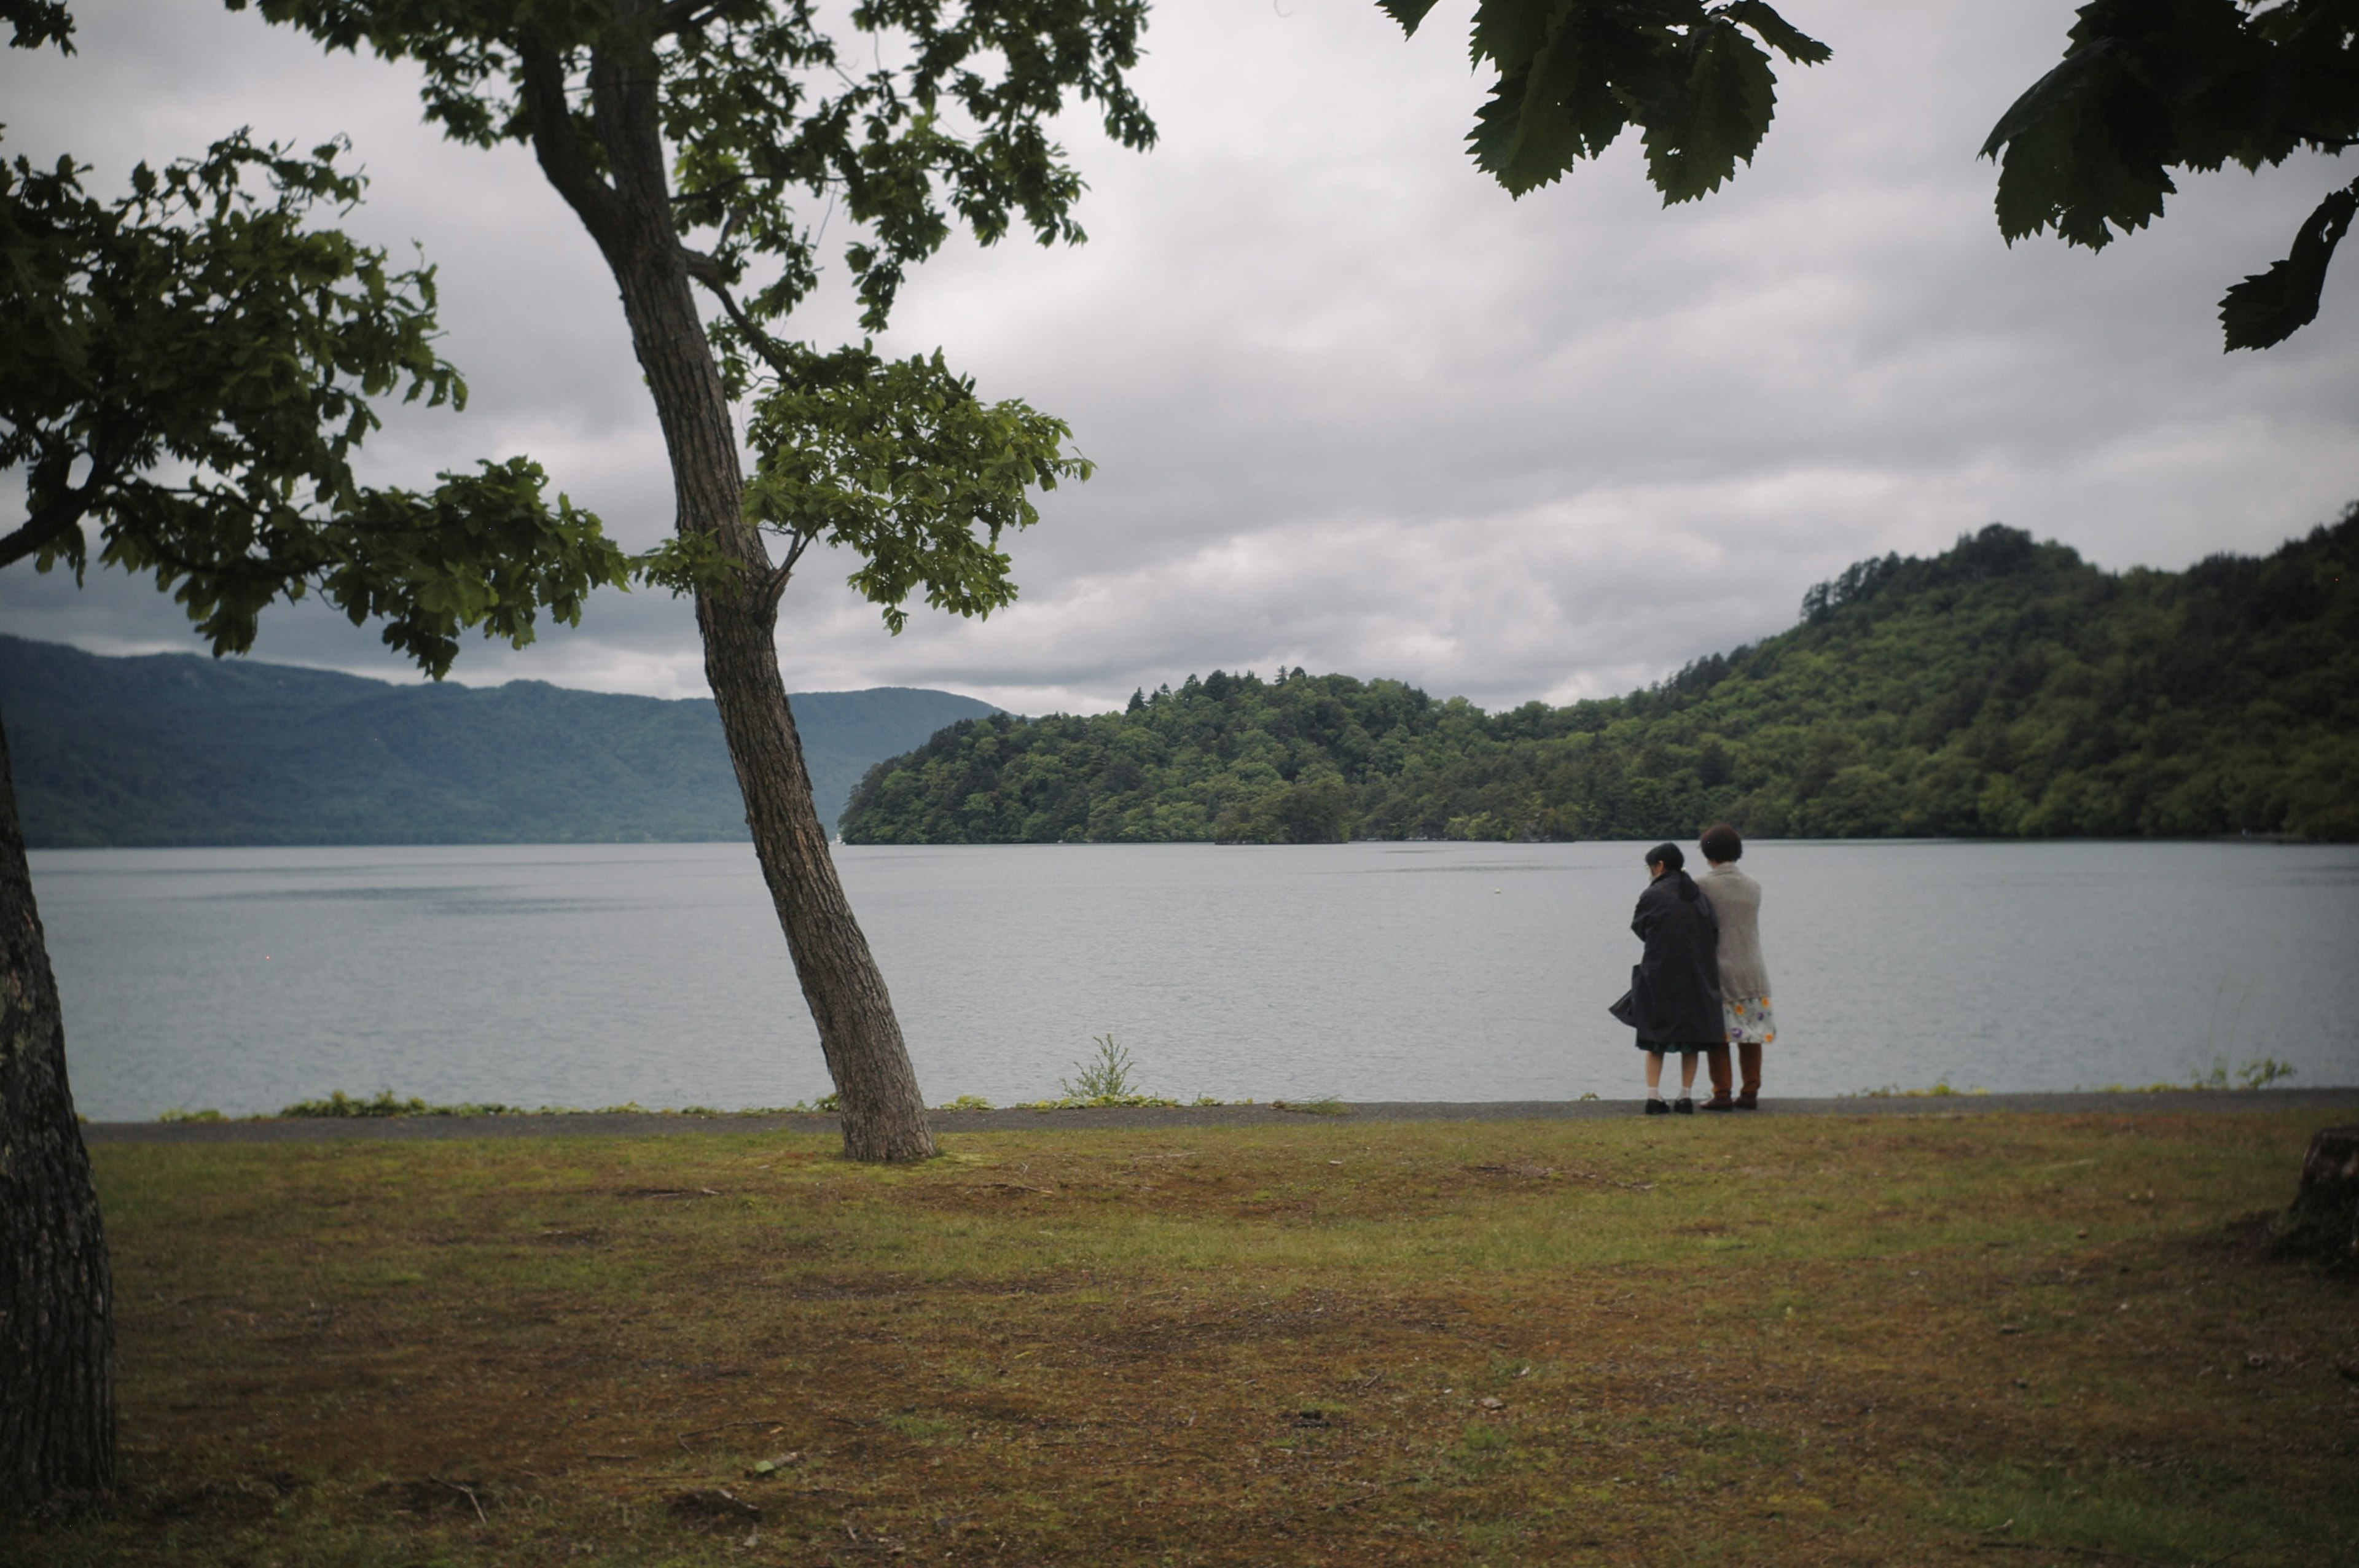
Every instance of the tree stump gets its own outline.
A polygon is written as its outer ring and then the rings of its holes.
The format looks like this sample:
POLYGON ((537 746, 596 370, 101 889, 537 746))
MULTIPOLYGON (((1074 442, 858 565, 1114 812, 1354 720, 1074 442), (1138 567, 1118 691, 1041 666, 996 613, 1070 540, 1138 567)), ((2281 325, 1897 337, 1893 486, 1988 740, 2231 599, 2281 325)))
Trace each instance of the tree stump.
POLYGON ((2297 1196, 2276 1227, 2279 1249, 2340 1262, 2359 1261, 2359 1124, 2321 1129, 2314 1137, 2305 1158, 2297 1196))

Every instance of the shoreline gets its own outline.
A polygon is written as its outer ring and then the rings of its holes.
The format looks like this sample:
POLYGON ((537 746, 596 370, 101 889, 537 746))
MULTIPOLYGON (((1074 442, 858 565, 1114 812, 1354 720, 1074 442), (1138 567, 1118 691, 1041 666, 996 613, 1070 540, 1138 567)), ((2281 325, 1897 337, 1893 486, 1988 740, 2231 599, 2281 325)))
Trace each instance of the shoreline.
MULTIPOLYGON (((342 1139, 411 1141, 582 1136, 608 1137, 775 1132, 832 1133, 841 1130, 834 1113, 527 1112, 473 1116, 423 1115, 166 1122, 87 1122, 81 1130, 89 1144, 323 1142, 342 1139)), ((1643 1101, 1631 1098, 1569 1101, 1380 1102, 1292 1107, 1280 1103, 1201 1107, 1107 1107, 933 1111, 928 1119, 937 1133, 1178 1129, 1375 1122, 1611 1120, 1638 1116, 1643 1101)), ((1759 1112, 1699 1113, 1690 1120, 1742 1122, 1764 1118, 1955 1117, 2007 1113, 2064 1115, 2306 1111, 2359 1116, 2359 1086, 2334 1087, 1922 1094, 1811 1098, 1766 1098, 1759 1112)))

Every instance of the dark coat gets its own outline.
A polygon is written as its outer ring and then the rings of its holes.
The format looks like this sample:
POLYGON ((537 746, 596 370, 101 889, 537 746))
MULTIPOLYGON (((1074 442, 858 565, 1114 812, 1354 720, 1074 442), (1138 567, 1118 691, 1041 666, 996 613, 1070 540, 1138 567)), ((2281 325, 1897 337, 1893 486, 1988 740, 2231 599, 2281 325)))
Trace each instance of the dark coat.
POLYGON ((1639 1044, 1652 1048, 1700 1049, 1724 1044, 1726 1039, 1718 970, 1716 915, 1690 876, 1682 870, 1657 879, 1639 898, 1631 927, 1646 945, 1641 962, 1633 968, 1631 990, 1609 1009, 1616 1018, 1636 1030, 1639 1044))

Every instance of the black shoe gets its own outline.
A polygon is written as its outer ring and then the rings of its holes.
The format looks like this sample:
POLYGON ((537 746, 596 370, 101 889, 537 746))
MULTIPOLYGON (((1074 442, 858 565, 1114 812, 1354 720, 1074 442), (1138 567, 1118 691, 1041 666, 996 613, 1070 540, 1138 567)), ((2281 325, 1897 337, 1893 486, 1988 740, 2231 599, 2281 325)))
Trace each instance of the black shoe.
POLYGON ((1669 1114, 1669 1107, 1658 1098, 1649 1097, 1645 1103, 1645 1114, 1650 1116, 1669 1114))
POLYGON ((1684 1115, 1692 1114, 1696 1108, 1691 1098, 1682 1096, 1672 1107, 1674 1113, 1684 1115))

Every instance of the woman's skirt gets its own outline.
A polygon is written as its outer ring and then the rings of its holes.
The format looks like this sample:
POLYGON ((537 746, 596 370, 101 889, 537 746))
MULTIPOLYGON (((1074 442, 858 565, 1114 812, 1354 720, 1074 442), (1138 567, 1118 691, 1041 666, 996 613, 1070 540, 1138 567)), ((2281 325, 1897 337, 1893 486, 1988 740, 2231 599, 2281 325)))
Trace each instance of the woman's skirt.
POLYGON ((1776 1029, 1770 998, 1765 995, 1752 998, 1724 998, 1723 1009, 1727 1042, 1732 1044, 1766 1044, 1776 1041, 1776 1029))

